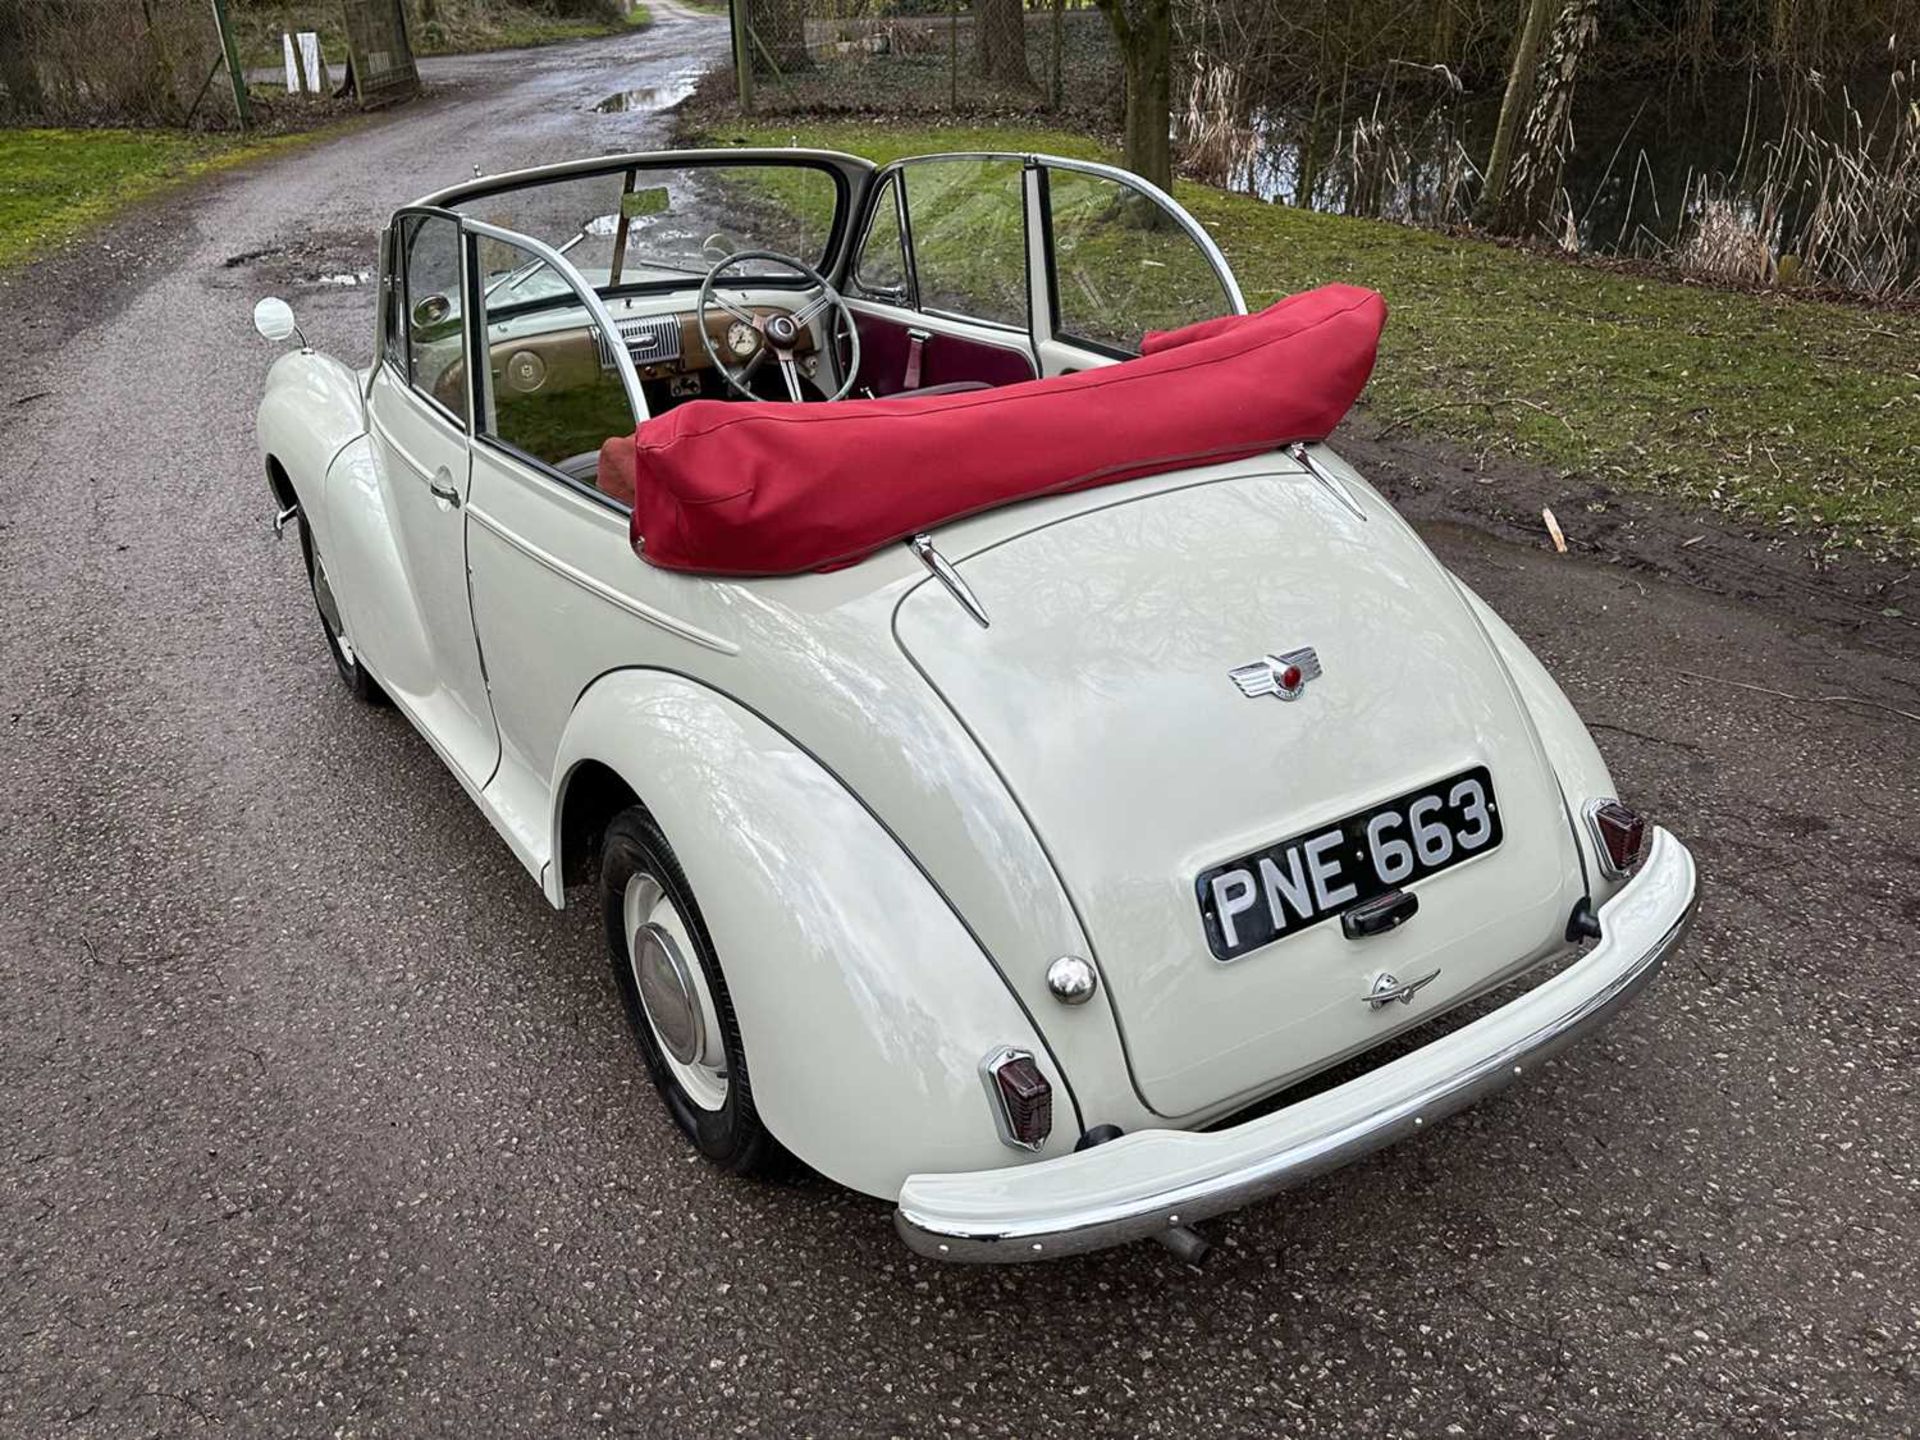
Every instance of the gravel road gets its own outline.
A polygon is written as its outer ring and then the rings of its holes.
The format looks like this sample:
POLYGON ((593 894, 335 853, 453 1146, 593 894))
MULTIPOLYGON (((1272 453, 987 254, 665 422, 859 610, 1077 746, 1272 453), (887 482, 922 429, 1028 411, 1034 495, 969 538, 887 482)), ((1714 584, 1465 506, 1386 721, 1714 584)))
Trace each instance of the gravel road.
POLYGON ((148 209, 0 286, 0 700, 6 738, 0 834, 0 1430, 6 1436, 1404 1435, 1910 1433, 1914 1427, 1920 1260, 1914 953, 1920 914, 1920 724, 1870 707, 1781 697, 1846 695, 1920 712, 1912 622, 1838 625, 1802 606, 1743 603, 1628 562, 1630 547, 1567 557, 1461 517, 1475 478, 1412 465, 1406 452, 1368 446, 1444 556, 1534 643, 1590 719, 1628 795, 1697 846, 1707 893, 1695 940, 1639 1005, 1532 1081, 1408 1144, 1214 1227, 1215 1260, 1197 1275, 1153 1247, 1004 1272, 924 1265, 897 1246, 886 1207, 807 1178, 771 1187, 724 1180, 692 1162, 653 1099, 620 1020, 591 916, 554 913, 402 718, 351 704, 328 664, 292 543, 275 544, 252 443, 253 407, 272 352, 249 329, 257 295, 288 294, 315 344, 361 360, 370 350, 371 289, 317 279, 371 269, 374 228, 392 206, 468 173, 661 140, 658 114, 593 110, 611 92, 674 93, 725 45, 723 26, 657 2, 652 30, 608 42, 434 63, 435 98, 148 209))

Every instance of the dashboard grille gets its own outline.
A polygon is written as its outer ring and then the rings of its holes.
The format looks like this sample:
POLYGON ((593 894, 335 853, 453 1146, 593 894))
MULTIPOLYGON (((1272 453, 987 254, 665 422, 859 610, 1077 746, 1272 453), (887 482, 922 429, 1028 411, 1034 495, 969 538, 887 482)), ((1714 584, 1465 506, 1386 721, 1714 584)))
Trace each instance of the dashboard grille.
MULTIPOLYGON (((670 316, 621 319, 615 323, 635 365, 655 364, 680 359, 681 335, 680 317, 670 316)), ((600 329, 596 326, 593 333, 602 369, 611 370, 616 365, 613 353, 600 329)))

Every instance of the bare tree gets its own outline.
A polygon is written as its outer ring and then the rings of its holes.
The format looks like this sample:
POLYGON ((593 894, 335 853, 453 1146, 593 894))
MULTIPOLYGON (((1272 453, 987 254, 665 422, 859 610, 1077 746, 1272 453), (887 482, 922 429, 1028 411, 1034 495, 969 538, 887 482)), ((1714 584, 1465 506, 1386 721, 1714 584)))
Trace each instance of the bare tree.
POLYGON ((1171 57, 1172 47, 1171 0, 1096 0, 1111 25, 1122 53, 1125 77, 1124 155, 1126 167, 1163 188, 1171 188, 1171 57))
POLYGON ((1576 84, 1581 65, 1597 36, 1597 0, 1566 0, 1544 47, 1535 81, 1534 96, 1497 222, 1505 232, 1517 234, 1534 232, 1549 221, 1574 142, 1572 112, 1576 84))
POLYGON ((974 11, 976 71, 981 78, 1007 84, 1030 87, 1034 84, 1028 62, 1022 0, 975 0, 974 11))
POLYGON ((1512 167, 1514 146, 1532 99, 1534 79, 1553 6, 1553 0, 1528 0, 1524 20, 1517 35, 1476 218, 1484 225, 1493 225, 1504 204, 1512 167))

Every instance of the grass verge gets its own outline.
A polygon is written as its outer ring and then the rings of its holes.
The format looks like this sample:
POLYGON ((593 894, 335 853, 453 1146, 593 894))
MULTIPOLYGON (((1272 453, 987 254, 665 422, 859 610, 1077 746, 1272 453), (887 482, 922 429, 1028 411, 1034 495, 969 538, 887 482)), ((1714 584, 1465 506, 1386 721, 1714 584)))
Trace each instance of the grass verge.
POLYGON ((120 207, 198 175, 255 158, 300 141, 300 134, 243 141, 237 137, 164 131, 95 129, 83 130, 0 130, 0 268, 17 264, 106 218, 120 207))
MULTIPOLYGON (((1336 281, 1366 285, 1385 295, 1392 314, 1366 404, 1378 423, 1484 452, 1502 452, 1564 472, 1709 505, 1736 516, 1815 534, 1823 546, 1883 554, 1920 552, 1920 315, 1705 288, 1589 266, 1482 241, 1298 210, 1182 181, 1176 195, 1218 239, 1253 309, 1298 290, 1336 281)), ((797 122, 757 126, 733 120, 717 124, 713 143, 804 144, 847 150, 878 160, 937 150, 1037 150, 1111 161, 1111 151, 1083 136, 1034 130, 797 122)))

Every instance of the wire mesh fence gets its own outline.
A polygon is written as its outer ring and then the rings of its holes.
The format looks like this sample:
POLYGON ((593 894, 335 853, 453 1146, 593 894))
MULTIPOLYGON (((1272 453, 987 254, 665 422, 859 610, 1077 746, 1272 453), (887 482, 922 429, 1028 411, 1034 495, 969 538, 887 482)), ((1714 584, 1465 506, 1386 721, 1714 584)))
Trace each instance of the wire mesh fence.
MULTIPOLYGON (((282 32, 320 31, 320 52, 336 74, 346 62, 353 96, 363 107, 384 104, 413 95, 419 88, 406 0, 306 0, 285 6, 268 0, 0 0, 0 124, 66 126, 106 125, 228 128, 260 118, 277 125, 297 116, 277 78, 282 71, 282 32), (243 115, 220 30, 224 22, 232 45, 232 67, 243 75, 251 68, 277 77, 246 101, 243 115)), ((294 97, 311 111, 313 95, 294 97)))
POLYGON ((738 46, 750 59, 750 108, 761 113, 910 115, 952 112, 981 118, 1070 112, 1106 125, 1117 115, 1123 100, 1121 68, 1106 20, 1088 0, 1053 5, 1049 0, 959 0, 744 0, 746 25, 738 46))
POLYGON ((236 119, 231 91, 221 70, 222 50, 210 0, 0 0, 0 123, 179 125, 195 120, 231 124, 236 119))

